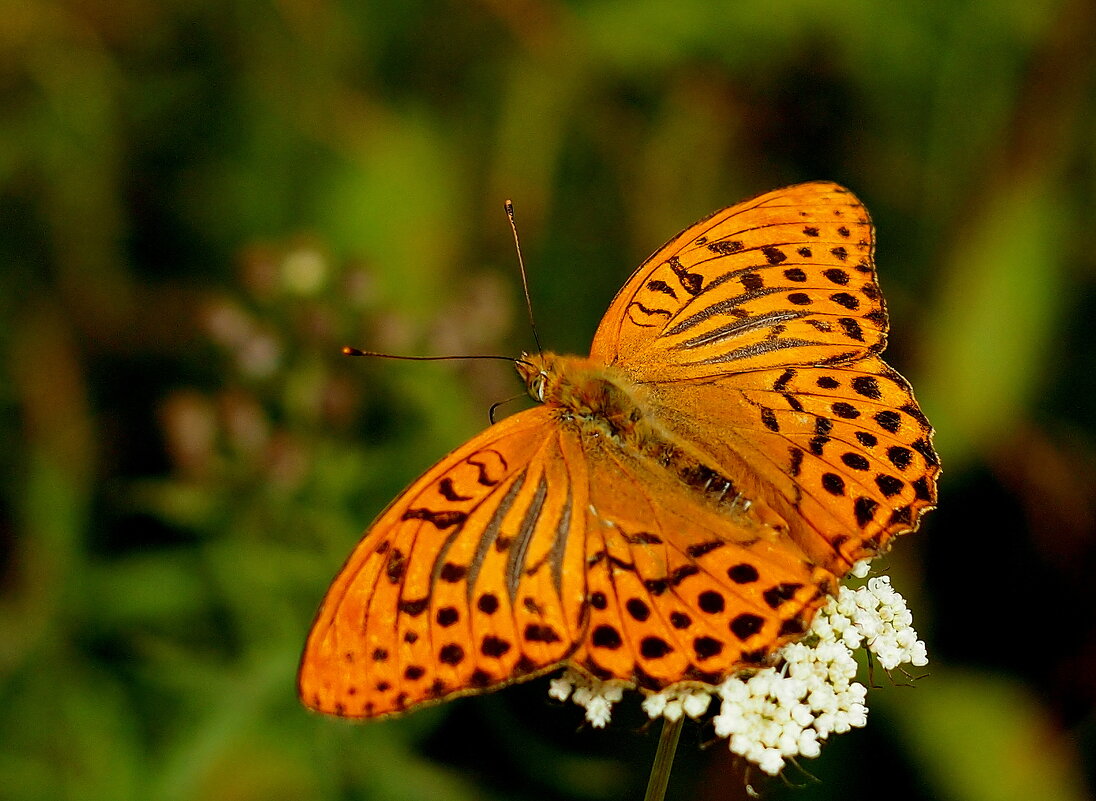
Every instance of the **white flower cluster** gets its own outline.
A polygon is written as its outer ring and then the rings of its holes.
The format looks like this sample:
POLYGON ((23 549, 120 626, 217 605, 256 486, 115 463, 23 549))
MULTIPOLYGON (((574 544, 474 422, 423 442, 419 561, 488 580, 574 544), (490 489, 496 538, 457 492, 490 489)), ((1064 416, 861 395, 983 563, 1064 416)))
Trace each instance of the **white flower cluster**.
POLYGON ((605 682, 591 678, 568 667, 562 676, 551 680, 549 691, 551 697, 563 702, 570 700, 586 709, 586 719, 594 728, 602 728, 610 721, 612 705, 621 699, 625 690, 633 686, 623 681, 611 681, 605 682))
MULTIPOLYGON (((731 751, 754 763, 770 776, 780 773, 789 757, 818 757, 823 739, 867 724, 866 687, 855 680, 858 666, 852 651, 865 646, 888 672, 904 664, 927 665, 925 644, 917 638, 904 598, 891 587, 889 577, 874 577, 857 590, 845 587, 818 612, 808 633, 800 641, 788 644, 780 652, 776 667, 748 670, 727 679, 715 689, 678 684, 644 698, 643 708, 651 718, 680 719, 684 714, 697 720, 706 712, 714 694, 722 700, 720 711, 711 719, 717 736, 727 738, 731 751)), ((570 669, 551 683, 550 695, 561 701, 570 700, 586 709, 586 718, 594 727, 603 727, 610 719, 612 707, 630 685, 620 681, 602 682, 570 669)), ((867 574, 866 561, 858 564, 851 575, 861 579, 867 574)))

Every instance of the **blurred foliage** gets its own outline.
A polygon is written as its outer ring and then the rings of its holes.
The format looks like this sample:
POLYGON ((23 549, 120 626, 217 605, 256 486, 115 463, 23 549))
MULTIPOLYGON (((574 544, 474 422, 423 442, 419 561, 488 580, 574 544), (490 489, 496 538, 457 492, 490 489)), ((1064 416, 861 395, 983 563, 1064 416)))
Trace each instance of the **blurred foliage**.
MULTIPOLYGON (((309 716, 294 699, 294 668, 314 607, 363 525, 427 464, 486 424, 487 406, 518 391, 513 378, 495 363, 406 364, 340 358, 340 344, 414 354, 515 353, 530 344, 502 199, 515 199, 542 341, 555 350, 582 352, 611 296, 637 263, 667 236, 713 209, 785 183, 826 177, 847 184, 870 206, 879 229, 879 267, 894 326, 887 358, 910 376, 938 433, 945 469, 940 510, 888 560, 936 660, 916 690, 889 686, 873 692, 870 727, 835 739, 808 769, 824 781, 801 789, 765 784, 768 798, 900 797, 961 799, 1084 798, 1096 777, 1096 633, 1090 584, 1096 564, 1096 264, 1088 237, 1096 225, 1096 11, 1084 0, 918 0, 728 4, 703 0, 279 2, 0 1, 0 411, 0 799, 608 799, 639 795, 657 739, 624 711, 608 733, 580 729, 578 710, 551 708, 541 681, 366 726, 309 716)), ((694 726, 682 738, 671 798, 744 798, 741 767, 694 726)))

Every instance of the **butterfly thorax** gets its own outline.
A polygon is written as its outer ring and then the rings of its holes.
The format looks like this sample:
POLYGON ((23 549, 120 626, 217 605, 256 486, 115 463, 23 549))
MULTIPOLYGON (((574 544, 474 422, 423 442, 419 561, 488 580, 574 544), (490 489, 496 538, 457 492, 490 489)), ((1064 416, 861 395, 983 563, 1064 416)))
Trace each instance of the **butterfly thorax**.
MULTIPOLYGON (((525 355, 517 367, 531 396, 551 409, 562 425, 575 428, 588 440, 592 438, 619 447, 623 454, 641 457, 651 466, 670 473, 717 505, 749 508, 752 500, 742 496, 732 480, 702 453, 661 424, 650 406, 650 389, 634 380, 622 370, 587 358, 549 353, 533 356, 525 355)), ((765 520, 772 527, 781 527, 779 519, 765 520)))
POLYGON ((657 435, 645 413, 646 390, 620 370, 583 357, 560 355, 549 352, 534 356, 525 356, 518 369, 532 398, 554 410, 561 421, 574 424, 592 433, 600 433, 623 445, 638 445, 657 435))

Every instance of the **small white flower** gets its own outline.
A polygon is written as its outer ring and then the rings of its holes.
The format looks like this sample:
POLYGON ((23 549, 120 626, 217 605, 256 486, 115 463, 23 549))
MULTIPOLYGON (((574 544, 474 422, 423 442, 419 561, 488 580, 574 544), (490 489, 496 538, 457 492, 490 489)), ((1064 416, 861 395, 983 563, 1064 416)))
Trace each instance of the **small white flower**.
POLYGON ((867 722, 867 715, 868 709, 863 703, 855 703, 850 706, 848 715, 850 725, 854 727, 864 727, 867 722))
POLYGON ((549 696, 562 702, 567 701, 573 690, 573 685, 569 679, 570 670, 562 676, 552 679, 550 682, 549 696))
POLYGON ((798 747, 799 737, 802 733, 801 729, 791 726, 786 726, 783 729, 777 741, 776 746, 784 757, 789 757, 797 755, 799 751, 798 747))
POLYGON ((664 692, 646 696, 642 702, 642 707, 651 719, 661 716, 666 708, 667 704, 667 696, 664 692))
POLYGON ((668 702, 663 712, 663 715, 667 720, 674 721, 680 720, 684 712, 681 700, 675 700, 668 702))
POLYGON ((710 705, 712 697, 710 693, 698 691, 694 691, 685 696, 682 702, 684 711, 691 718, 696 719, 705 713, 710 705))
POLYGON ((550 696, 562 701, 570 700, 574 703, 585 708, 587 721, 596 728, 602 728, 610 721, 612 706, 622 698, 626 683, 617 681, 604 682, 591 678, 575 670, 568 668, 562 676, 552 681, 549 691, 550 696))
POLYGON ((760 757, 757 761, 759 768, 770 775, 777 775, 782 769, 784 765, 784 759, 778 750, 773 748, 766 748, 761 752, 760 757))
POLYGON ((611 717, 611 704, 605 697, 593 697, 586 706, 586 719, 596 728, 603 728, 609 721, 611 717))

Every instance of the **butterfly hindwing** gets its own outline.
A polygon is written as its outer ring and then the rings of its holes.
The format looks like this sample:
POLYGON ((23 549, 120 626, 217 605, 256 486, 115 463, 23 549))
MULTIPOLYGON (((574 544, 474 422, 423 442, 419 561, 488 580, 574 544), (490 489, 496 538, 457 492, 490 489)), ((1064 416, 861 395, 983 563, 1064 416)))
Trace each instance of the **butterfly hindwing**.
POLYGON ((788 522, 790 537, 813 559, 842 575, 855 561, 877 555, 895 535, 914 529, 921 515, 935 503, 939 461, 932 444, 932 429, 917 405, 908 382, 876 356, 845 365, 789 367, 755 371, 704 381, 673 381, 652 385, 652 403, 666 426, 707 453, 722 472, 735 477, 737 489, 749 497, 762 499, 788 522))
POLYGON ((580 609, 583 595, 582 538, 576 531, 585 521, 573 511, 575 500, 565 466, 559 461, 558 428, 543 406, 509 417, 441 460, 408 489, 372 525, 329 590, 307 642, 299 675, 299 689, 305 704, 319 711, 350 717, 370 717, 399 712, 422 702, 485 689, 555 666, 576 647, 583 622, 566 611, 580 609))
POLYGON ((816 566, 780 532, 747 508, 737 507, 727 499, 722 504, 690 494, 674 477, 655 471, 650 464, 619 451, 588 444, 570 449, 577 455, 584 452, 588 484, 586 566, 589 621, 582 646, 569 661, 599 679, 630 681, 647 690, 658 690, 683 680, 716 683, 736 669, 764 663, 783 642, 804 632, 812 615, 833 587, 833 574, 816 566))

